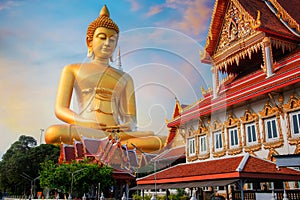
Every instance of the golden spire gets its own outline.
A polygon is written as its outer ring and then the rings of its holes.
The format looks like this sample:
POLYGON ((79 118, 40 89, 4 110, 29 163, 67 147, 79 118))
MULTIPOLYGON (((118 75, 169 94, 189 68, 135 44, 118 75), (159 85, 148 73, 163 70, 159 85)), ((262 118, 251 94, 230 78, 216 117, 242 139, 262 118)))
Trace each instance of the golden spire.
POLYGON ((106 5, 104 5, 101 10, 99 14, 100 18, 102 16, 104 16, 110 17, 110 14, 106 5))

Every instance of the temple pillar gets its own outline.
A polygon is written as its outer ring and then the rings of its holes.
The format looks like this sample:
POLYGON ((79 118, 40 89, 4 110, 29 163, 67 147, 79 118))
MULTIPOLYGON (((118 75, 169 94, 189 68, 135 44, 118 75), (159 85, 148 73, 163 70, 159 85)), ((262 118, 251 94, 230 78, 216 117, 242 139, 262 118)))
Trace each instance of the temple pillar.
POLYGON ((268 77, 269 77, 273 75, 273 65, 272 67, 273 61, 272 50, 271 46, 271 42, 269 37, 265 37, 262 42, 263 44, 263 50, 262 48, 263 53, 264 65, 263 69, 267 76, 268 77))
POLYGON ((217 96, 217 89, 219 85, 219 80, 217 67, 214 65, 213 64, 211 69, 212 73, 212 77, 213 91, 213 98, 216 98, 217 96))

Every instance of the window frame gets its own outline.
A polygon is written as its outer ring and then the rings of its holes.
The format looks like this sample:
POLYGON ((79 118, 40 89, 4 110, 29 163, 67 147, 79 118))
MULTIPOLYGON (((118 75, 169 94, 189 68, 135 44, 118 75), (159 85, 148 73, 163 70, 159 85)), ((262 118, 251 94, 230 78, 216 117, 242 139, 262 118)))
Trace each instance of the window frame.
POLYGON ((246 145, 253 145, 258 143, 258 132, 256 122, 252 121, 254 122, 246 123, 245 126, 245 130, 244 128, 245 133, 246 145), (250 134, 248 131, 248 127, 252 127, 250 128, 251 132, 250 134), (251 139, 253 141, 249 141, 249 133, 251 137, 251 139), (255 136, 255 140, 254 142, 253 136, 254 134, 255 136), (254 128, 254 132, 255 131, 253 135, 253 128, 254 128))
POLYGON ((198 141, 199 139, 199 155, 201 155, 206 154, 208 150, 207 137, 206 135, 200 135, 198 141), (202 143, 202 140, 204 137, 205 150, 202 150, 202 145, 203 147, 202 143))
POLYGON ((264 119, 264 126, 266 142, 270 142, 276 140, 280 139, 279 138, 279 131, 278 122, 276 117, 272 117, 264 119), (270 127, 268 126, 269 122, 273 122, 269 124, 272 126, 270 127), (275 137, 274 130, 276 131, 276 135, 275 137), (270 130, 271 132, 271 133, 269 132, 270 130), (270 136, 272 137, 269 137, 270 136))
POLYGON ((188 144, 187 148, 188 146, 188 156, 191 157, 195 156, 196 154, 196 142, 195 137, 191 137, 186 140, 188 140, 187 144, 188 144), (191 151, 193 148, 193 152, 191 151), (191 145, 192 144, 194 145, 191 145))
POLYGON ((300 136, 300 110, 296 110, 298 111, 294 111, 289 113, 290 129, 292 137, 296 137, 300 136), (293 116, 295 116, 296 114, 298 122, 298 133, 295 133, 294 129, 295 127, 294 128, 294 123, 293 116))
POLYGON ((227 129, 229 138, 229 144, 230 148, 235 148, 239 147, 239 144, 240 140, 239 142, 238 127, 236 126, 232 127, 227 129), (233 135, 232 136, 232 131, 234 131, 234 137, 232 137, 233 135), (234 142, 234 144, 231 143, 234 142))

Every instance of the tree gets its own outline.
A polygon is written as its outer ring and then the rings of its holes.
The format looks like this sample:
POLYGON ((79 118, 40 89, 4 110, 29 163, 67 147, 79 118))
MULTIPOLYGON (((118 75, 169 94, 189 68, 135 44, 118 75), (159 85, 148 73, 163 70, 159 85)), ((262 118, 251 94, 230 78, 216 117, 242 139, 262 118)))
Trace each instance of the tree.
POLYGON ((104 166, 100 167, 96 164, 90 164, 86 161, 78 162, 74 162, 70 164, 64 164, 58 165, 51 161, 47 161, 41 164, 40 179, 40 183, 42 187, 51 189, 55 189, 64 193, 71 193, 72 189, 72 196, 78 196, 82 197, 83 193, 88 193, 92 188, 96 188, 100 182, 102 192, 103 191, 107 191, 114 183, 114 180, 112 176, 112 168, 104 166), (73 181, 71 180, 73 175, 73 181))
POLYGON ((52 160, 57 162, 60 150, 57 146, 44 144, 36 147, 37 143, 33 137, 23 135, 18 138, 20 139, 11 145, 11 146, 3 156, 0 165, 1 169, 0 176, 0 190, 17 195, 23 194, 26 192, 29 196, 31 187, 34 185, 38 186, 38 183, 33 180, 38 177, 38 173, 40 165, 40 163, 46 160, 52 160))

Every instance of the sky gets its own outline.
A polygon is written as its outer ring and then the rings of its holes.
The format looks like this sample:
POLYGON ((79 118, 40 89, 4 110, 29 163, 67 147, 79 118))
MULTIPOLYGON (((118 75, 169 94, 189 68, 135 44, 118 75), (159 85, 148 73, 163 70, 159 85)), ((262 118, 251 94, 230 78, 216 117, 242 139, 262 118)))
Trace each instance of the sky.
MULTIPOLYGON (((6 152, 10 145, 17 141, 20 135, 33 136, 39 144, 44 142, 44 131, 51 125, 64 123, 55 118, 54 112, 55 97, 60 74, 64 66, 73 63, 89 62, 85 40, 87 27, 93 20, 97 18, 103 5, 106 4, 110 12, 110 16, 120 28, 120 34, 117 48, 120 48, 122 66, 123 70, 131 75, 134 81, 137 107, 138 130, 151 130, 160 135, 168 135, 165 119, 171 119, 175 104, 175 97, 183 104, 191 104, 197 101, 201 96, 201 87, 207 88, 211 86, 211 77, 210 66, 201 63, 199 54, 205 44, 213 7, 214 1, 209 0, 80 0, 0 0, 0 87, 1 92, 0 103, 0 158, 6 152)), ((110 64, 116 68, 115 61, 110 64)), ((118 56, 116 50, 114 57, 118 56)))

